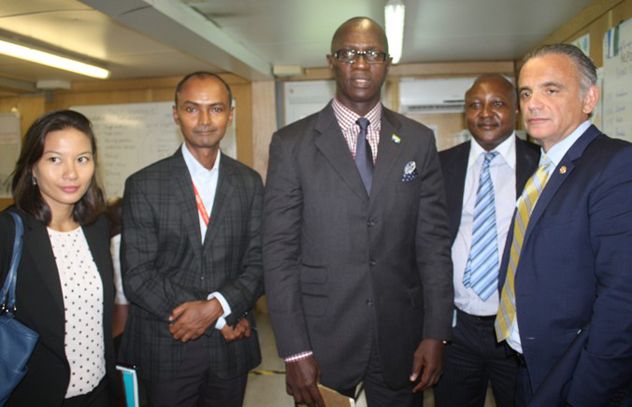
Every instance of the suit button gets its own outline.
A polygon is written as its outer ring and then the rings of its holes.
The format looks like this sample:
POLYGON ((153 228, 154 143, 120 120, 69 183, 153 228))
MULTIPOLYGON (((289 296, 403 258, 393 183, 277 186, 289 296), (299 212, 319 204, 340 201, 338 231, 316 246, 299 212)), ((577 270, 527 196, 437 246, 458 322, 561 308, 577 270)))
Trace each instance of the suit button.
POLYGON ((367 306, 372 307, 373 305, 373 300, 370 298, 366 300, 366 302, 367 306))
POLYGON ((372 267, 376 265, 376 261, 374 260, 370 260, 369 263, 370 266, 372 267))
POLYGON ((367 222, 368 227, 371 227, 375 226, 376 222, 372 219, 369 219, 367 222))

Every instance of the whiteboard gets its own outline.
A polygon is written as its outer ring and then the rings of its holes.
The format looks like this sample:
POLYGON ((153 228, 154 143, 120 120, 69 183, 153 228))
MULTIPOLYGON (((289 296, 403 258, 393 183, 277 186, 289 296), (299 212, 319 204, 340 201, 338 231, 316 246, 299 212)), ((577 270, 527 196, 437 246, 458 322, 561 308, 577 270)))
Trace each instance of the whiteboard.
MULTIPOLYGON (((78 106, 70 108, 82 113, 91 120, 97 143, 99 170, 99 175, 108 197, 122 196, 126 178, 135 172, 157 161, 173 154, 182 142, 182 136, 173 119, 172 110, 173 102, 158 102, 154 103, 121 104, 78 106)), ((236 147, 235 128, 234 123, 227 130, 221 145, 222 152, 236 159, 236 147)), ((233 123, 237 117, 233 114, 233 123)))
POLYGON ((21 142, 20 135, 20 116, 16 113, 0 113, 0 198, 11 198, 10 187, 11 181, 10 176, 13 171, 19 155, 21 142))
POLYGON ((602 123, 604 133, 612 137, 624 139, 632 142, 632 20, 627 20, 605 33, 603 45, 604 65, 602 123))

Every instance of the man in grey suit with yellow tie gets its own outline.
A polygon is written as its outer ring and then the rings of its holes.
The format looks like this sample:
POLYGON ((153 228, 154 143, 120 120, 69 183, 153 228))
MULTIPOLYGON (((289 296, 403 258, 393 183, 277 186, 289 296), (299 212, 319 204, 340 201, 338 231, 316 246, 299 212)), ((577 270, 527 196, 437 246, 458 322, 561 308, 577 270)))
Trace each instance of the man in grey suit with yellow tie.
POLYGON ((443 341, 449 339, 452 302, 452 282, 449 238, 442 176, 432 130, 385 108, 380 104, 380 91, 390 64, 387 42, 382 28, 369 18, 353 18, 341 25, 333 36, 328 62, 336 80, 336 97, 321 111, 278 131, 272 139, 264 204, 264 271, 267 298, 279 352, 286 362, 288 391, 296 401, 320 406, 324 403, 316 385, 318 381, 351 397, 358 382, 363 381, 368 403, 372 406, 418 406, 421 402, 420 391, 434 384, 441 373, 443 341))

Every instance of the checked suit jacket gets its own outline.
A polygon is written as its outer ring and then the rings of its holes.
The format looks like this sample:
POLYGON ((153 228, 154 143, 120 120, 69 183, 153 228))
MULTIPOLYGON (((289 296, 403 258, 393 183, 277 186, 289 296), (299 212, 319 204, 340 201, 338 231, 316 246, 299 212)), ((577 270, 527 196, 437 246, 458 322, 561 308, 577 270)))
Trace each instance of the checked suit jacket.
MULTIPOLYGON (((124 196, 121 258, 125 293, 131 304, 130 314, 122 342, 122 356, 125 362, 137 365, 141 379, 159 382, 169 380, 180 366, 183 351, 188 345, 173 339, 168 329, 168 316, 175 307, 187 301, 204 300, 211 292, 219 291, 231 306, 231 314, 226 318, 229 325, 235 324, 240 317, 245 316, 253 327, 255 322, 250 312, 263 289, 260 226, 263 187, 260 176, 253 170, 225 155, 221 156, 218 184, 210 221, 203 245, 201 238, 198 214, 191 178, 180 148, 175 154, 143 169, 127 178, 124 196)), ((242 375, 261 362, 256 329, 249 338, 227 343, 219 331, 212 326, 198 339, 205 342, 207 354, 212 371, 222 379, 242 375)))
POLYGON ((423 338, 449 339, 452 302, 452 273, 443 182, 434 140, 430 129, 401 115, 383 108, 380 138, 370 197, 367 193, 330 104, 323 110, 278 131, 272 138, 264 208, 264 255, 266 294, 279 354, 284 357, 312 349, 320 367, 322 384, 339 389, 347 389, 357 384, 364 374, 373 342, 380 353, 386 384, 393 388, 407 386, 415 349, 423 338))

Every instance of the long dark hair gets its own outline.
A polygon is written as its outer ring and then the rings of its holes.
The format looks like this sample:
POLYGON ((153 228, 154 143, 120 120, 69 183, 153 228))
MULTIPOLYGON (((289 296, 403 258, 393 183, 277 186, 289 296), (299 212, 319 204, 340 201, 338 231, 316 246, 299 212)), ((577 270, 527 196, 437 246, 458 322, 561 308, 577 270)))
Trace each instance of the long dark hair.
POLYGON ((48 133, 70 128, 76 129, 84 134, 89 138, 95 162, 95 173, 85 194, 74 206, 72 214, 74 220, 82 225, 91 224, 104 211, 105 205, 104 195, 96 179, 96 159, 97 151, 96 140, 89 120, 81 113, 70 110, 60 110, 47 113, 39 117, 29 128, 22 143, 21 152, 12 175, 12 192, 15 203, 18 208, 30 214, 46 225, 50 224, 52 217, 51 211, 41 194, 33 179, 33 167, 43 155, 45 140, 48 133))

